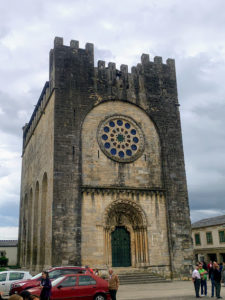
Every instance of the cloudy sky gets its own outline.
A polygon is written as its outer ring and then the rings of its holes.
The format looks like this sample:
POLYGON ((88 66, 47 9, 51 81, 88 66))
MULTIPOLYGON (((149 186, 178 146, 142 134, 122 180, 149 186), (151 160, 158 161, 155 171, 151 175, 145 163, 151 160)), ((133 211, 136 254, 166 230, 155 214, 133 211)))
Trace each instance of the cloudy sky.
POLYGON ((182 125, 186 168, 192 221, 225 213, 225 65, 225 0, 192 0, 186 1, 174 0, 64 0, 9 0, 0 2, 0 166, 0 239, 17 238, 17 234, 20 187, 22 135, 22 127, 29 119, 45 82, 48 78, 48 54, 53 45, 54 36, 64 37, 64 43, 68 45, 71 39, 79 40, 82 49, 87 41, 95 44, 95 60, 115 61, 117 65, 128 64, 130 68, 138 63, 142 53, 149 53, 151 58, 157 55, 163 57, 164 62, 169 58, 175 58, 182 125))

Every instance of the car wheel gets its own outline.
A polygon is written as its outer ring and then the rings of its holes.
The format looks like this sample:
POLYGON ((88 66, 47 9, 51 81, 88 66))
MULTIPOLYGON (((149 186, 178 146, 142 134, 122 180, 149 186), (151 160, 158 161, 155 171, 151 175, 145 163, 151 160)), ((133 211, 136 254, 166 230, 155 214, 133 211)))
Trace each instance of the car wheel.
POLYGON ((94 299, 95 300, 105 300, 106 299, 104 295, 100 294, 98 295, 96 295, 94 299))

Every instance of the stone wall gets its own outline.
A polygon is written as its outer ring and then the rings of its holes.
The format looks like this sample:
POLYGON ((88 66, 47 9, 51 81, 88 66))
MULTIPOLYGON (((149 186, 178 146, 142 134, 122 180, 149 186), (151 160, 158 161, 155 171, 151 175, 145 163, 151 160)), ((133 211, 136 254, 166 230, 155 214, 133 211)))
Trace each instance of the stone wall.
MULTIPOLYGON (((136 193, 108 192, 103 193, 91 190, 84 190, 82 202, 82 264, 89 264, 94 267, 103 268, 111 266, 111 250, 108 254, 106 249, 110 248, 111 242, 110 240, 108 246, 105 237, 104 232, 106 225, 105 215, 108 215, 107 209, 109 205, 116 202, 123 203, 134 203, 142 209, 146 217, 147 235, 147 247, 148 257, 146 263, 142 264, 138 263, 135 251, 135 242, 131 235, 131 249, 132 267, 146 267, 151 268, 157 266, 170 267, 168 244, 165 197, 156 193, 144 193, 140 195, 136 193)), ((127 222, 126 226, 133 225, 128 223, 127 222)), ((131 232, 133 234, 132 229, 131 232)))
POLYGON ((22 171, 20 217, 19 250, 19 264, 23 267, 40 270, 40 268, 46 267, 51 265, 51 258, 52 218, 53 180, 54 126, 54 93, 53 93, 43 109, 41 117, 35 126, 27 144, 25 145, 23 150, 22 171), (44 184, 45 186, 45 197, 44 194, 44 184), (41 251, 45 248, 45 253, 41 251))
POLYGON ((82 185, 89 186, 121 186, 141 188, 162 188, 161 155, 161 151, 158 134, 154 125, 145 112, 137 107, 129 103, 120 101, 107 101, 93 108, 86 117, 83 125, 82 134, 82 185), (96 137, 97 135, 99 123, 108 116, 115 114, 123 116, 131 116, 138 123, 144 134, 144 150, 140 157, 130 163, 122 163, 122 164, 108 158, 101 150, 96 137))

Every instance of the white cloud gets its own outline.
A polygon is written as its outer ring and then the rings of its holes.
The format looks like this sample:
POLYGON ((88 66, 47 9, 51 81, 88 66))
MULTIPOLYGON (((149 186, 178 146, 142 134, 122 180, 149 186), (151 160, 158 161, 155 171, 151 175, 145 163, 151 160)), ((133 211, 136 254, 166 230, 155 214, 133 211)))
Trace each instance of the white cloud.
POLYGON ((140 62, 141 53, 150 53, 151 60, 156 55, 162 56, 164 63, 168 57, 176 58, 176 62, 179 96, 183 133, 184 147, 191 208, 194 218, 201 217, 196 211, 202 208, 205 214, 214 215, 214 208, 224 214, 225 176, 225 123, 224 119, 225 111, 225 86, 224 82, 225 74, 225 20, 224 16, 225 2, 221 0, 190 0, 185 2, 178 0, 136 0, 132 1, 86 0, 52 0, 0 1, 0 80, 1 84, 0 99, 0 208, 4 209, 9 218, 5 220, 10 226, 10 217, 18 218, 22 137, 22 127, 29 119, 45 82, 48 78, 48 69, 49 51, 53 44, 54 36, 62 36, 66 45, 72 39, 80 40, 80 47, 84 47, 86 41, 95 43, 96 62, 99 59, 116 62, 118 68, 122 64, 128 64, 130 68, 140 62), (11 204, 17 202, 17 207, 14 211, 9 208, 11 204))
POLYGON ((8 226, 6 227, 0 227, 0 240, 9 240, 13 239, 17 240, 18 238, 18 227, 12 226, 8 226))

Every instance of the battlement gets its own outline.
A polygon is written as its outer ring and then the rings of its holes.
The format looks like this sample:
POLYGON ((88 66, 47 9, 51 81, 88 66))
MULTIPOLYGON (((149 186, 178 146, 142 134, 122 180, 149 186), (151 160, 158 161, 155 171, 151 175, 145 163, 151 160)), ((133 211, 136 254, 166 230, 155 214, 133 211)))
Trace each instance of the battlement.
MULTIPOLYGON (((138 63, 137 66, 132 66, 131 68, 131 72, 132 73, 128 72, 128 65, 122 64, 119 69, 121 72, 130 74, 135 73, 136 73, 142 70, 142 68, 151 64, 152 65, 158 66, 163 65, 169 67, 169 68, 171 71, 175 71, 175 60, 169 58, 167 59, 165 65, 163 62, 162 57, 158 56, 156 56, 154 57, 154 61, 150 61, 149 54, 142 54, 141 57, 141 63, 138 63)), ((100 70, 108 69, 113 70, 118 70, 116 66, 116 63, 112 62, 108 62, 108 67, 106 67, 106 62, 102 60, 99 60, 97 63, 97 69, 100 70)))
POLYGON ((44 112, 46 106, 50 97, 51 93, 49 87, 49 82, 46 82, 44 86, 38 101, 33 112, 28 124, 27 122, 23 128, 23 148, 25 148, 29 140, 32 135, 35 128, 39 120, 44 112))
MULTIPOLYGON (((134 70, 130 72, 132 73, 135 72, 135 68, 137 68, 137 70, 141 70, 141 66, 145 66, 151 64, 158 65, 167 65, 170 69, 175 70, 175 60, 170 58, 167 59, 165 64, 163 62, 163 58, 159 56, 155 56, 153 61, 150 61, 150 55, 148 54, 142 54, 141 57, 141 64, 137 64, 137 66, 133 66, 130 68, 134 70)), ((66 47, 71 49, 72 50, 83 50, 89 55, 93 55, 94 58, 94 44, 92 43, 86 43, 85 45, 85 49, 79 48, 79 41, 75 40, 71 40, 69 46, 65 45, 64 45, 62 37, 55 37, 54 42, 54 48, 61 47, 66 47)), ((102 60, 97 61, 97 69, 103 70, 104 69, 116 70, 116 63, 112 62, 108 62, 108 67, 106 67, 106 62, 102 60)), ((128 66, 124 64, 123 64, 119 67, 120 71, 124 73, 128 73, 128 66)))
POLYGON ((71 40, 70 42, 70 46, 68 46, 64 45, 63 40, 63 38, 61 37, 55 37, 54 42, 54 48, 61 47, 62 47, 62 46, 71 48, 73 50, 85 50, 88 55, 93 55, 94 57, 94 45, 91 43, 86 43, 85 45, 85 49, 83 49, 79 48, 79 41, 75 40, 71 40))

